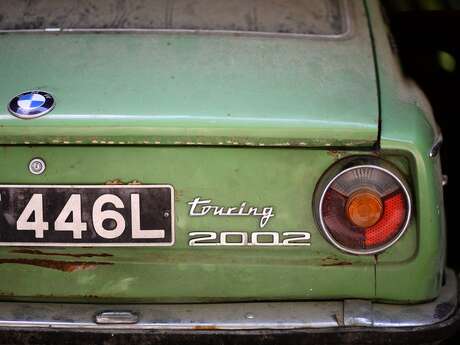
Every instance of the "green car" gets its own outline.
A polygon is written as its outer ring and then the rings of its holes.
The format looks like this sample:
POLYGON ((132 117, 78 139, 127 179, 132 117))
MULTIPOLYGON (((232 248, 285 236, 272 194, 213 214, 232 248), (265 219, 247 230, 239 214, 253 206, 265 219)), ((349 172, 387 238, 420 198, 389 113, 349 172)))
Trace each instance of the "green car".
POLYGON ((442 138, 427 101, 416 85, 404 77, 378 2, 374 0, 130 0, 4 0, 0 1, 0 188, 0 338, 26 342, 35 339, 83 342, 88 337, 106 344, 149 341, 213 343, 367 343, 435 342, 453 334, 459 323, 456 274, 445 267, 446 234, 439 152, 442 138))

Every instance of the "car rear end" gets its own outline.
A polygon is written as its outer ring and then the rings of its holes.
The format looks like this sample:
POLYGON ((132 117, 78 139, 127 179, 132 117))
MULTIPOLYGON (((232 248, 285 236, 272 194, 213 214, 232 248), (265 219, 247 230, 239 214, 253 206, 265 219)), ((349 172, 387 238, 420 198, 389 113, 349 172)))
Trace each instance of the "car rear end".
POLYGON ((178 1, 171 3, 137 1, 117 8, 112 0, 86 5, 69 1, 60 7, 48 0, 33 4, 5 2, 1 9, 11 14, 2 21, 0 102, 11 107, 0 115, 0 180, 1 212, 0 262, 3 330, 57 328, 61 334, 84 330, 89 333, 155 331, 152 336, 203 337, 220 333, 223 337, 298 336, 305 338, 363 328, 377 332, 408 327, 425 327, 451 321, 456 307, 456 277, 444 268, 444 228, 439 161, 428 156, 438 133, 415 106, 382 94, 384 77, 375 58, 378 53, 368 21, 379 11, 360 2, 329 0, 306 4, 293 2, 286 6, 272 0, 267 6, 237 2, 178 1), (48 111, 35 117, 26 108, 37 94, 54 99, 48 111), (391 118, 385 123, 386 109, 405 112, 398 131, 391 118))

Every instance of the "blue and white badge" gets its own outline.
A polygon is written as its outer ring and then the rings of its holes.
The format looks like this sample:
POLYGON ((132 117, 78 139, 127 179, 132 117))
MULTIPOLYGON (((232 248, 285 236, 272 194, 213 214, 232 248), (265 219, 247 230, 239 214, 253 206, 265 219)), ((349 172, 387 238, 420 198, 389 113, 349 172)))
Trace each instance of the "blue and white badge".
POLYGON ((24 119, 30 119, 39 117, 44 115, 51 111, 54 107, 55 103, 54 99, 51 94, 43 91, 33 90, 35 91, 28 91, 20 94, 15 97, 9 102, 8 109, 11 114, 19 118, 24 119))

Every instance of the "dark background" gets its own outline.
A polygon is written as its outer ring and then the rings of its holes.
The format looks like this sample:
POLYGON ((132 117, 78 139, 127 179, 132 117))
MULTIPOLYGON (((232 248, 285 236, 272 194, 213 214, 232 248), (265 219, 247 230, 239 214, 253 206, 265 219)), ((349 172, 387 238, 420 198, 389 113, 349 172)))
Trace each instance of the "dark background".
MULTIPOLYGON (((448 175, 448 183, 444 190, 448 232, 447 264, 460 273, 460 254, 456 246, 460 237, 455 225, 456 209, 456 191, 458 191, 458 181, 460 160, 457 154, 458 147, 457 142, 460 138, 460 133, 457 127, 457 119, 460 115, 460 0, 381 0, 387 12, 391 30, 398 49, 403 69, 405 74, 416 81, 428 97, 433 107, 435 117, 443 133, 444 142, 441 154, 443 170, 444 174, 448 175)), ((460 331, 455 338, 445 344, 460 344, 460 331)))

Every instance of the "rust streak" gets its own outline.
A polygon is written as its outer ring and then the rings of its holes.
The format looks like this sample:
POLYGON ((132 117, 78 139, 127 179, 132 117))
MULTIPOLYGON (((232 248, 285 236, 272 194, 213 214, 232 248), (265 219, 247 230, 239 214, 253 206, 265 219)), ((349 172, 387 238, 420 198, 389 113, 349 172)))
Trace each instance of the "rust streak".
POLYGON ((193 329, 196 330, 216 330, 220 329, 216 326, 212 325, 196 325, 198 326, 193 326, 193 329))
POLYGON ((11 251, 11 253, 23 254, 38 255, 59 256, 73 257, 77 258, 88 257, 111 257, 114 255, 104 253, 100 254, 87 253, 77 254, 64 253, 52 252, 44 252, 40 250, 24 249, 16 249, 11 251))
POLYGON ((321 264, 321 266, 325 267, 336 266, 348 266, 353 264, 350 262, 342 261, 344 262, 339 261, 338 262, 334 262, 326 263, 321 264))
POLYGON ((321 260, 322 261, 321 266, 325 267, 334 266, 346 266, 353 265, 353 263, 352 262, 340 260, 339 258, 333 256, 329 256, 321 260))
POLYGON ((75 261, 71 262, 63 261, 50 260, 30 259, 19 258, 17 259, 0 259, 0 264, 18 264, 36 266, 52 269, 58 270, 64 272, 73 272, 83 270, 87 270, 94 269, 98 266, 105 265, 113 265, 113 263, 101 262, 91 262, 75 261))

